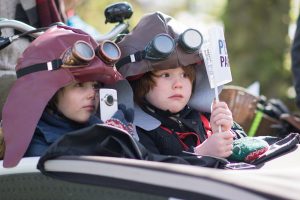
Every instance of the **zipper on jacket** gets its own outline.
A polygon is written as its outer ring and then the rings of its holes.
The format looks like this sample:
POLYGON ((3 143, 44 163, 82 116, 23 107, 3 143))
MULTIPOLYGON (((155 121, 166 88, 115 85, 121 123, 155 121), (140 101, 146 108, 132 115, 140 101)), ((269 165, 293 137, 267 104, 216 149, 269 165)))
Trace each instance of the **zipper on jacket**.
POLYGON ((184 126, 182 122, 181 121, 177 119, 177 123, 179 124, 180 129, 182 129, 183 131, 184 126))

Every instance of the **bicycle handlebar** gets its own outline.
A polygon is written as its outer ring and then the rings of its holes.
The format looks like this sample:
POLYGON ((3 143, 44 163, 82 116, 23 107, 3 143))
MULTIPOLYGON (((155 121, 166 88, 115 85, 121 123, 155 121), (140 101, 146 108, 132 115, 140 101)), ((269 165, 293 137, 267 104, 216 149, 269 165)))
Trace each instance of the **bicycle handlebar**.
MULTIPOLYGON (((25 32, 34 30, 37 29, 29 25, 24 23, 17 20, 12 20, 4 18, 0 18, 0 29, 3 28, 12 28, 17 30, 21 32, 25 32)), ((38 33, 34 33, 30 34, 31 36, 35 38, 41 35, 43 33, 39 32, 38 33)))
POLYGON ((100 36, 97 40, 99 42, 106 40, 112 40, 116 38, 119 34, 128 29, 129 25, 130 24, 126 23, 122 22, 124 23, 120 23, 114 27, 111 31, 105 34, 100 36))
MULTIPOLYGON (((13 20, 4 18, 0 18, 0 29, 3 28, 12 28, 17 30, 21 32, 26 32, 36 30, 36 28, 24 23, 17 20, 13 20)), ((119 34, 128 29, 129 25, 130 24, 123 22, 121 22, 115 26, 111 31, 103 35, 102 35, 98 38, 97 39, 98 42, 100 42, 104 40, 111 40, 115 39, 118 35, 119 34)), ((42 34, 44 32, 38 32, 29 34, 31 36, 35 38, 36 38, 42 34)))

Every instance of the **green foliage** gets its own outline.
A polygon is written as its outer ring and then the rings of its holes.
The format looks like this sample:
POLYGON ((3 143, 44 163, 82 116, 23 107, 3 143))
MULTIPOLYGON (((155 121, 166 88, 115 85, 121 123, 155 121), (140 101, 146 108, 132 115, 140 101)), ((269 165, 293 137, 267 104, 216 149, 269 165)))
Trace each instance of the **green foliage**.
MULTIPOLYGON (((233 84, 246 87, 257 80, 261 83, 261 93, 270 98, 279 98, 287 102, 288 100, 286 94, 287 90, 292 84, 290 66, 284 66, 286 55, 290 50, 290 46, 288 38, 288 28, 290 21, 289 13, 290 9, 290 1, 274 0, 229 0, 225 11, 222 17, 225 25, 225 34, 233 77, 233 84)), ((290 102, 289 104, 294 104, 290 102)))

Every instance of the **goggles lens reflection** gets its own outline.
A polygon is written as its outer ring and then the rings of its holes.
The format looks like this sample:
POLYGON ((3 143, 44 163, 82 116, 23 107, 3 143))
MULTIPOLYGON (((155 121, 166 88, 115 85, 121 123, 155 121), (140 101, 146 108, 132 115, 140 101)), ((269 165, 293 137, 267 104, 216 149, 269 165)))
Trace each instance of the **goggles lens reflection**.
POLYGON ((82 42, 78 42, 76 43, 75 43, 74 47, 76 52, 78 52, 79 56, 84 59, 87 60, 91 60, 94 56, 95 55, 93 50, 91 46, 89 44, 82 42))
POLYGON ((105 41, 104 41, 96 48, 96 52, 97 56, 99 56, 105 63, 109 64, 113 64, 118 61, 121 55, 120 49, 119 48, 114 42, 107 40, 105 41))
POLYGON ((149 42, 145 49, 146 55, 146 59, 157 60, 163 59, 169 56, 173 51, 175 47, 175 43, 173 39, 169 35, 165 34, 158 34, 160 35, 156 35, 154 39, 149 42))
POLYGON ((95 54, 91 45, 84 41, 76 41, 72 47, 68 48, 65 52, 62 57, 62 61, 64 65, 73 66, 80 65, 84 65, 86 64, 94 58, 95 54))
POLYGON ((191 53, 199 49, 201 46, 203 42, 203 38, 200 32, 194 29, 189 29, 180 35, 179 39, 179 43, 182 49, 183 48, 186 52, 191 53))

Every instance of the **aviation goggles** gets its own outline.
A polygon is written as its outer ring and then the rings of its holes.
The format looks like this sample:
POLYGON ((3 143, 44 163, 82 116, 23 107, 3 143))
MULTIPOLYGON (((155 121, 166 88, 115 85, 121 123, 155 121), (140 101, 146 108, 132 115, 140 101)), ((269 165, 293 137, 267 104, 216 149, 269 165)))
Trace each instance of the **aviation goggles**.
POLYGON ((162 33, 155 36, 146 46, 144 50, 136 52, 135 53, 125 57, 118 61, 116 65, 118 68, 128 63, 137 62, 141 61, 143 59, 154 61, 158 61, 166 59, 169 55, 173 53, 174 49, 175 49, 176 43, 187 53, 193 53, 198 50, 199 50, 203 42, 203 36, 198 30, 194 29, 188 29, 179 35, 178 39, 173 39, 170 35, 162 33))
POLYGON ((121 55, 120 49, 114 42, 107 40, 104 41, 95 49, 88 43, 82 40, 78 40, 69 48, 62 54, 61 58, 53 60, 49 62, 36 64, 19 70, 16 73, 18 78, 19 78, 30 73, 47 70, 50 71, 58 69, 62 67, 65 68, 69 68, 84 67, 90 63, 94 59, 95 55, 101 59, 105 63, 113 66, 119 59, 121 55))

